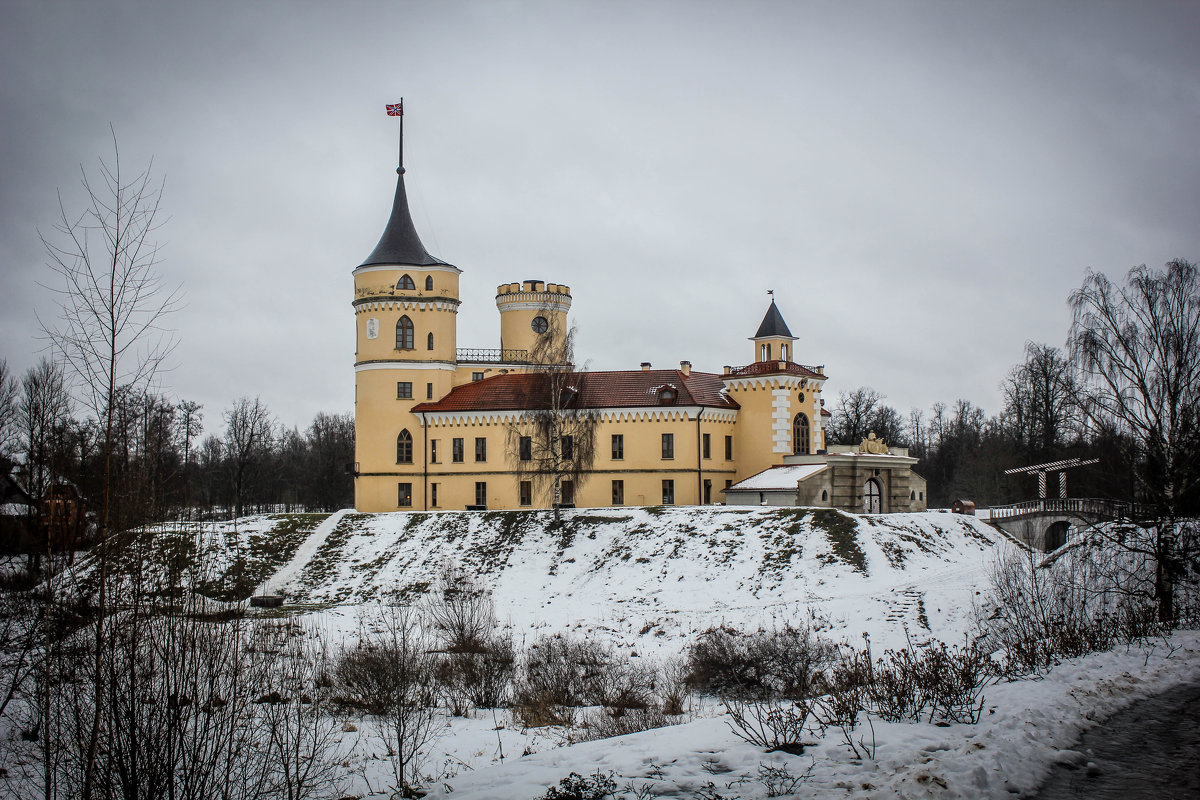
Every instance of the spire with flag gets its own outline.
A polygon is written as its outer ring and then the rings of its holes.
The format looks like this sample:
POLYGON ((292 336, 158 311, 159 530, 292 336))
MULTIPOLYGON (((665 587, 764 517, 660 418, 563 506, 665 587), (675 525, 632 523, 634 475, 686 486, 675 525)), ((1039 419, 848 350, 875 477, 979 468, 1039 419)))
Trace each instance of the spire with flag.
POLYGON ((404 170, 403 165, 403 98, 399 102, 394 104, 385 104, 386 112, 389 117, 398 117, 399 127, 398 162, 397 170, 398 174, 403 174, 404 170))

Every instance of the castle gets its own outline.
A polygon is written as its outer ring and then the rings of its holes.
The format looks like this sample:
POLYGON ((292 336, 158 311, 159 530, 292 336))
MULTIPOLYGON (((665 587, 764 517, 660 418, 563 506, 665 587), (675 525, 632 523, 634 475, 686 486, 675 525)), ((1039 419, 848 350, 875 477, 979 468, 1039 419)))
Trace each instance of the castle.
POLYGON ((390 217, 377 246, 355 271, 355 507, 361 511, 546 508, 551 505, 590 507, 633 505, 736 503, 825 506, 876 512, 925 509, 925 487, 906 451, 871 441, 855 447, 826 447, 822 393, 825 369, 796 361, 795 340, 773 299, 752 341, 754 361, 718 374, 695 371, 686 360, 676 369, 654 369, 646 362, 636 371, 574 372, 569 364, 546 361, 544 353, 562 353, 572 299, 569 286, 536 280, 500 285, 495 298, 500 315, 499 348, 459 348, 456 336, 461 269, 430 255, 420 240, 410 214, 401 165, 390 217), (539 449, 537 423, 564 417, 583 423, 588 442, 549 425, 550 439, 539 449), (528 469, 530 462, 547 463, 547 451, 554 462, 553 492, 546 491, 547 476, 528 469))

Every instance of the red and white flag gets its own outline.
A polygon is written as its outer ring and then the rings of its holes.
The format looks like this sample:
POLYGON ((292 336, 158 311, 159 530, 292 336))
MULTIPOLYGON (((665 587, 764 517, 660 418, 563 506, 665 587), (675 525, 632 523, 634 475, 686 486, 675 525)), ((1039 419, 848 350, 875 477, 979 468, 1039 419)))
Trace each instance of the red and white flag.
POLYGON ((403 116, 403 107, 401 102, 396 104, 387 104, 386 107, 388 116, 403 116))

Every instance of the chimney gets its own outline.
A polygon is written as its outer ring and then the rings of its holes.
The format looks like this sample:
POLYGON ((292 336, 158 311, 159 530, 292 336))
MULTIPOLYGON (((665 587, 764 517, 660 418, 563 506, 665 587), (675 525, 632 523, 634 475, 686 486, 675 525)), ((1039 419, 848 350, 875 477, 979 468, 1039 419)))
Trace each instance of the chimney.
POLYGON ((651 362, 641 362, 640 366, 642 371, 650 371, 652 365, 651 362))
POLYGON ((691 362, 686 360, 680 361, 680 370, 685 377, 690 376, 691 368, 691 362))

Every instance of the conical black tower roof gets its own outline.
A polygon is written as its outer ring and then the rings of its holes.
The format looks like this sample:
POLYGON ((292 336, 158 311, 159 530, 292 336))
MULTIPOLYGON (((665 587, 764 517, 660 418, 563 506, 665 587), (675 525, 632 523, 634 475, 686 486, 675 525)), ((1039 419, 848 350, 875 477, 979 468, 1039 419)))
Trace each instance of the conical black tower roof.
POLYGON ((795 338, 790 331, 773 299, 756 333, 752 338, 777 337, 795 338))
POLYGON ((420 240, 412 220, 408 204, 404 180, 404 169, 399 168, 395 195, 391 214, 381 238, 372 252, 360 266, 383 265, 412 265, 416 266, 449 265, 445 262, 429 254, 420 240))

